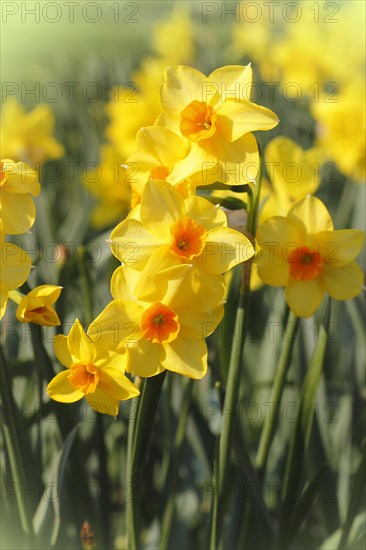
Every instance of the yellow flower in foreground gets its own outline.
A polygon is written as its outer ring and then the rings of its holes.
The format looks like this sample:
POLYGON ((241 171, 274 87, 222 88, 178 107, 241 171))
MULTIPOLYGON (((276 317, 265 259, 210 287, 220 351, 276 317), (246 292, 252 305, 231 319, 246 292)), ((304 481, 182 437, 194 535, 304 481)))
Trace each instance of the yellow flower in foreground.
POLYGON ((2 242, 1 245, 0 280, 0 319, 4 316, 9 292, 21 286, 28 278, 31 268, 31 259, 27 253, 14 244, 6 242, 2 242))
POLYGON ((53 136, 55 121, 54 115, 49 106, 45 104, 39 105, 28 113, 14 98, 9 98, 5 104, 2 113, 1 136, 1 157, 15 158, 17 160, 26 159, 35 163, 44 161, 50 158, 58 158, 64 155, 64 150, 62 146, 53 136))
POLYGON ((164 112, 157 118, 156 125, 164 126, 185 137, 191 145, 190 154, 176 166, 176 177, 181 180, 194 175, 196 185, 208 185, 216 181, 232 185, 240 185, 256 178, 259 160, 257 144, 252 131, 273 129, 278 123, 278 117, 267 108, 254 104, 249 100, 252 80, 252 71, 250 66, 226 66, 215 70, 207 77, 192 67, 180 65, 166 69, 164 82, 161 89, 161 99, 164 112))
POLYGON ((237 231, 228 227, 225 213, 202 197, 192 196, 184 200, 178 191, 166 182, 150 180, 144 188, 140 210, 140 220, 128 218, 119 224, 111 234, 111 250, 121 262, 139 271, 144 270, 139 283, 140 287, 147 289, 158 272, 171 266, 182 264, 192 264, 204 283, 211 286, 213 293, 217 289, 220 294, 221 275, 239 263, 250 259, 254 254, 253 246, 245 236, 237 231))
POLYGON ((10 296, 18 303, 16 314, 16 316, 19 322, 27 322, 45 326, 57 326, 61 324, 58 316, 53 306, 61 293, 62 287, 53 285, 41 285, 30 291, 26 296, 22 296, 19 292, 16 293, 19 296, 15 296, 15 290, 10 296))
POLYGON ((257 239, 262 250, 258 264, 258 274, 265 283, 275 286, 286 286, 286 301, 293 312, 299 317, 309 317, 315 313, 326 291, 333 299, 344 300, 351 299, 359 294, 363 287, 363 272, 354 260, 360 251, 364 241, 364 232, 355 229, 341 230, 334 230, 332 220, 328 211, 320 200, 310 195, 294 203, 286 217, 277 216, 268 219, 258 228, 257 239))
POLYGON ((125 361, 123 355, 110 353, 100 346, 98 342, 93 342, 84 331, 79 321, 76 320, 67 337, 63 335, 56 336, 54 346, 56 357, 67 368, 55 376, 48 385, 47 392, 52 399, 64 403, 73 403, 85 397, 91 407, 98 412, 114 416, 118 415, 119 401, 129 399, 138 395, 139 391, 125 375, 124 363, 125 361))
POLYGON ((189 151, 189 147, 183 138, 164 127, 153 126, 149 126, 140 129, 136 136, 136 151, 129 156, 125 164, 126 168, 126 178, 128 173, 128 180, 132 189, 133 195, 132 207, 140 202, 143 189, 146 183, 150 179, 156 179, 166 181, 175 186, 186 196, 193 193, 195 189, 191 188, 189 180, 180 181, 175 176, 174 166, 181 160, 186 157, 189 151))
POLYGON ((40 185, 38 179, 37 173, 25 164, 21 162, 16 163, 11 160, 6 159, 1 161, 0 166, 0 213, 2 224, 2 231, 6 234, 20 234, 25 232, 30 229, 35 220, 36 213, 34 204, 30 195, 38 196, 40 189, 40 185))
POLYGON ((118 284, 115 285, 115 298, 95 320, 89 328, 89 334, 92 339, 101 337, 107 349, 119 352, 124 352, 127 357, 126 370, 141 377, 153 376, 166 369, 194 379, 201 379, 207 371, 207 347, 204 339, 215 330, 223 315, 223 306, 211 301, 211 307, 203 308, 198 297, 197 289, 203 291, 196 285, 194 269, 189 265, 181 265, 166 269, 158 274, 155 280, 156 286, 154 294, 149 298, 142 300, 135 291, 140 273, 123 265, 117 270, 118 284))

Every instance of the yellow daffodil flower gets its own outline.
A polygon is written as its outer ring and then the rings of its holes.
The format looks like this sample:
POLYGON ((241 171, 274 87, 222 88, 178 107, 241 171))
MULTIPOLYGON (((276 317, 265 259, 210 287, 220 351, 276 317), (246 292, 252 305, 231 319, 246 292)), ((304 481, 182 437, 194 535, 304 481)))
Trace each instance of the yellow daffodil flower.
POLYGON ((98 412, 114 416, 118 415, 119 401, 129 399, 138 395, 139 391, 125 375, 125 361, 123 355, 110 353, 100 346, 98 341, 92 341, 84 331, 79 321, 76 320, 67 337, 63 335, 58 335, 55 340, 54 347, 56 356, 60 362, 66 369, 55 376, 48 385, 47 392, 52 399, 64 403, 73 403, 85 397, 90 406, 98 412))
POLYGON ((129 173, 128 180, 132 189, 133 196, 132 207, 141 202, 141 194, 148 179, 159 179, 175 185, 185 196, 194 193, 194 188, 190 186, 189 180, 185 180, 181 182, 175 177, 174 168, 177 163, 186 157, 189 151, 189 147, 183 138, 166 128, 155 126, 148 126, 139 130, 136 136, 136 151, 128 157, 125 164, 126 168, 126 178, 129 173))
POLYGON ((64 150, 62 146, 53 136, 55 121, 54 115, 50 107, 45 104, 39 105, 29 112, 26 112, 24 108, 13 98, 9 98, 4 106, 2 113, 1 138, 1 156, 11 158, 18 160, 23 159, 36 163, 44 161, 51 158, 55 159, 63 156, 64 150))
POLYGON ((166 69, 164 82, 161 89, 161 100, 164 111, 157 119, 156 124, 167 127, 186 138, 191 146, 190 154, 176 166, 176 176, 180 181, 190 177, 194 178, 197 185, 207 185, 217 181, 232 185, 238 185, 252 181, 256 178, 259 160, 257 144, 252 131, 273 129, 278 123, 278 117, 267 108, 257 105, 249 100, 252 80, 252 71, 250 66, 226 66, 215 70, 207 77, 197 70, 191 67, 180 65, 166 69))
POLYGON ((101 148, 101 158, 99 164, 85 173, 83 183, 88 190, 100 201, 93 209, 91 213, 91 223, 93 227, 100 228, 113 225, 116 221, 121 219, 128 211, 131 199, 131 192, 129 180, 131 170, 126 169, 122 163, 122 159, 114 147, 110 145, 106 145, 101 148))
POLYGON ((53 285, 42 285, 36 287, 25 296, 16 291, 9 292, 9 297, 19 304, 16 313, 17 321, 32 323, 45 326, 57 326, 61 324, 58 316, 53 306, 61 293, 62 287, 53 285))
POLYGON ((258 275, 267 284, 286 287, 286 300, 291 310, 299 317, 310 317, 316 311, 326 291, 333 299, 344 300, 353 298, 361 292, 363 285, 363 272, 354 260, 360 251, 364 241, 364 233, 358 229, 335 230, 329 212, 320 200, 310 195, 295 202, 286 217, 276 216, 268 219, 258 228, 257 237, 262 252, 258 263, 258 275))
POLYGON ((0 283, 0 319, 4 316, 6 308, 9 292, 21 286, 28 278, 31 268, 31 259, 27 253, 17 246, 11 243, 5 242, 1 242, 0 283))
POLYGON ((212 292, 216 290, 220 293, 221 275, 239 263, 250 259, 255 253, 250 241, 244 235, 233 229, 227 227, 227 221, 225 213, 202 197, 192 196, 184 200, 178 191, 166 182, 154 180, 149 180, 144 189, 140 209, 140 220, 129 218, 120 223, 113 231, 110 238, 112 251, 121 262, 137 270, 144 270, 140 280, 140 288, 148 289, 156 273, 172 265, 187 264, 193 265, 207 286, 212 284, 212 292))
POLYGON ((2 231, 6 234, 20 234, 29 230, 34 223, 36 214, 34 204, 30 195, 38 196, 40 190, 40 185, 38 179, 37 173, 22 162, 15 163, 14 161, 7 159, 1 161, 0 166, 0 212, 2 224, 2 231))
MULTIPOLYGON (((154 295, 143 301, 136 292, 140 272, 124 266, 119 267, 116 281, 112 283, 113 294, 115 298, 95 320, 89 328, 89 334, 92 339, 101 337, 107 349, 127 353, 126 371, 142 377, 154 376, 166 369, 194 379, 201 379, 207 371, 207 347, 204 339, 215 330, 223 315, 223 306, 211 301, 212 307, 204 309, 198 297, 194 270, 191 265, 179 265, 161 271, 156 277, 156 285, 154 295)), ((198 291, 203 291, 201 286, 198 291)))

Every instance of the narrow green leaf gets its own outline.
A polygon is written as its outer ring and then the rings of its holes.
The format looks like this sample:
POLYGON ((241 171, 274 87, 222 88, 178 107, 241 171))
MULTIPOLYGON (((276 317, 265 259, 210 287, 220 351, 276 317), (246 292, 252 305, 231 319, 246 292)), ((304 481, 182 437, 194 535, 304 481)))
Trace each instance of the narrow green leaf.
POLYGON ((356 474, 354 481, 347 515, 338 548, 340 550, 346 546, 354 519, 360 507, 362 500, 364 504, 364 493, 366 481, 366 449, 365 449, 356 474))
POLYGON ((61 523, 59 489, 62 485, 64 479, 66 466, 70 451, 78 430, 79 424, 77 424, 69 434, 65 440, 62 448, 56 457, 50 477, 45 490, 33 518, 33 525, 35 533, 39 535, 47 529, 51 511, 52 509, 54 518, 50 540, 50 544, 53 545, 56 543, 61 523))
POLYGON ((293 515, 292 522, 289 528, 289 538, 292 538, 301 527, 302 524, 308 516, 311 508, 314 502, 326 475, 328 468, 325 464, 319 470, 314 478, 305 488, 294 510, 293 515))

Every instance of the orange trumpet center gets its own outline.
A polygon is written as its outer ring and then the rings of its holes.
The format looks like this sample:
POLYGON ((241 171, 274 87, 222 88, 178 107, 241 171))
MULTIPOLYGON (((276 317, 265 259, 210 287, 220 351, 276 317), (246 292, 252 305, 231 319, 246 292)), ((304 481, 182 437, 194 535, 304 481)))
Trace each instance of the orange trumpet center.
POLYGON ((144 338, 154 343, 167 343, 175 340, 180 330, 180 326, 177 314, 168 307, 161 303, 159 302, 153 304, 143 312, 141 320, 141 333, 144 338))
POLYGON ((292 251, 289 256, 290 270, 290 274, 294 279, 308 281, 317 278, 321 274, 323 261, 319 253, 312 250, 305 246, 304 247, 300 247, 292 251))
POLYGON ((165 181, 168 176, 171 172, 169 168, 165 166, 155 166, 157 167, 153 167, 150 171, 150 178, 155 179, 163 180, 165 181))
POLYGON ((71 373, 68 377, 70 384, 76 389, 81 391, 85 394, 92 393, 96 390, 99 380, 99 374, 97 368, 91 364, 73 363, 70 369, 71 373))
POLYGON ((212 137, 216 133, 216 128, 215 124, 217 120, 217 115, 212 106, 204 102, 194 100, 182 111, 181 116, 180 129, 183 135, 189 139, 196 142, 212 137))
POLYGON ((189 260, 201 254, 205 244, 207 232, 205 228, 190 218, 185 218, 179 220, 173 224, 170 229, 172 238, 171 247, 172 252, 178 257, 189 260))

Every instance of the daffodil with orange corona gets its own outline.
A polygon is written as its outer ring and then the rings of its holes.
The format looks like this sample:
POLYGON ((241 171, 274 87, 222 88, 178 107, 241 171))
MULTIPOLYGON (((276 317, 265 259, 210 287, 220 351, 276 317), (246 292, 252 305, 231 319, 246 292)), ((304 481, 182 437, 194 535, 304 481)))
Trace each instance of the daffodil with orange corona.
POLYGON ((134 385, 125 375, 125 364, 124 357, 120 354, 114 354, 107 351, 98 340, 94 342, 85 332, 80 322, 76 319, 67 337, 63 335, 57 335, 54 346, 56 356, 65 369, 55 376, 48 385, 47 392, 52 399, 64 403, 73 403, 85 397, 90 406, 98 412, 117 416, 120 401, 132 398, 139 394, 139 390, 134 385))
POLYGON ((329 213, 322 201, 310 195, 295 202, 286 216, 275 216, 268 219, 258 228, 257 237, 261 250, 258 266, 258 276, 267 284, 286 287, 286 300, 291 310, 299 317, 309 317, 314 314, 326 292, 333 298, 339 300, 347 300, 355 297, 363 290, 364 275, 355 260, 364 243, 364 232, 357 229, 335 230, 329 213))

